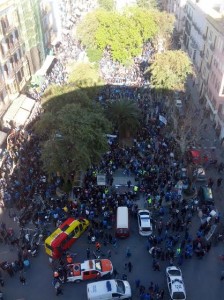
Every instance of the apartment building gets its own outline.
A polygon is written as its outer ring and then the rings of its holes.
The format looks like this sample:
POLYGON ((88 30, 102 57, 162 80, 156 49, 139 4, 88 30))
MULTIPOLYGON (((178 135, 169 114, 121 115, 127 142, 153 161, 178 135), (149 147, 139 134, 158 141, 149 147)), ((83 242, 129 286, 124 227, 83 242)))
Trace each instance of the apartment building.
POLYGON ((0 5, 0 75, 1 79, 0 88, 0 109, 1 111, 7 107, 12 100, 16 98, 24 87, 30 75, 29 72, 28 62, 25 53, 25 49, 23 41, 21 37, 21 33, 19 23, 18 12, 17 8, 14 4, 14 1, 6 1, 0 5))
POLYGON ((177 12, 181 9, 184 13, 183 19, 175 23, 176 28, 181 34, 181 39, 182 49, 186 51, 191 59, 195 68, 196 78, 195 82, 201 97, 204 101, 205 107, 210 115, 211 120, 214 121, 219 138, 224 139, 224 84, 223 80, 224 76, 224 2, 221 0, 182 0, 164 0, 163 4, 163 8, 168 11, 175 14, 176 18, 180 17, 177 12))
POLYGON ((41 68, 44 63, 46 57, 50 52, 52 45, 58 37, 59 11, 58 1, 50 0, 1 0, 0 3, 0 119, 13 101, 23 92, 25 87, 30 80, 32 75, 41 68), (56 9, 58 13, 56 15, 56 9))

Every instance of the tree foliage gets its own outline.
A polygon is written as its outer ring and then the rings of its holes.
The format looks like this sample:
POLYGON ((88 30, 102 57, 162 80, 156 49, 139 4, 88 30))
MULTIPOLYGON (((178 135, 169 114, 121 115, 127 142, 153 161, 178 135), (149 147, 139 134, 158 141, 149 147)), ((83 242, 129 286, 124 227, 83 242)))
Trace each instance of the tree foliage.
POLYGON ((156 0, 137 0, 137 5, 142 8, 147 9, 156 8, 157 6, 158 5, 156 0))
POLYGON ((113 0, 98 0, 98 5, 102 8, 108 11, 113 11, 115 8, 115 1, 113 0))
POLYGON ((166 89, 171 91, 176 90, 183 90, 188 75, 193 74, 193 70, 191 62, 189 58, 186 53, 180 50, 173 51, 168 51, 161 53, 155 54, 154 61, 148 70, 150 72, 152 85, 157 89, 166 89))
POLYGON ((119 138, 121 139, 127 137, 131 134, 134 134, 139 127, 140 125, 140 111, 137 106, 135 102, 125 99, 121 99, 121 100, 113 102, 110 103, 107 109, 107 115, 109 119, 113 124, 118 131, 119 133, 119 138))
POLYGON ((109 48, 111 50, 112 58, 122 63, 124 63, 134 57, 139 55, 141 52, 142 46, 144 42, 152 38, 156 33, 158 29, 153 17, 153 15, 151 11, 136 7, 127 9, 122 13, 114 12, 116 11, 110 12, 103 10, 97 10, 87 15, 86 17, 77 29, 77 33, 83 44, 89 49, 99 49, 102 53, 105 48, 109 48))
POLYGON ((201 135, 202 123, 201 123, 196 126, 195 127, 195 123, 192 122, 192 117, 196 117, 196 115, 191 105, 186 106, 185 104, 184 109, 184 118, 180 117, 175 109, 175 105, 171 103, 171 111, 169 115, 172 123, 171 134, 179 147, 180 151, 180 155, 182 159, 184 155, 189 146, 193 144, 194 145, 198 144, 198 140, 199 142, 201 138, 201 135))
POLYGON ((75 64, 71 69, 69 77, 69 83, 71 84, 75 84, 79 89, 84 90, 87 95, 88 95, 90 99, 94 99, 99 89, 103 84, 103 81, 100 75, 98 68, 92 64, 88 63, 78 63, 80 64, 75 64))
POLYGON ((43 97, 42 98, 42 104, 45 111, 55 113, 57 112, 66 105, 69 104, 74 104, 74 103, 83 105, 84 106, 90 105, 91 101, 86 91, 88 90, 82 90, 73 84, 66 84, 68 85, 58 86, 54 85, 50 86, 49 87, 45 92, 43 97))
POLYGON ((43 141, 42 146, 42 159, 44 168, 48 173, 57 172, 59 171, 64 178, 68 178, 69 174, 74 171, 84 170, 94 163, 98 163, 102 155, 107 149, 107 142, 105 134, 109 131, 111 126, 109 122, 105 117, 100 107, 96 103, 89 106, 84 107, 80 104, 67 104, 56 113, 46 112, 37 123, 36 127, 36 131, 40 136, 43 141))

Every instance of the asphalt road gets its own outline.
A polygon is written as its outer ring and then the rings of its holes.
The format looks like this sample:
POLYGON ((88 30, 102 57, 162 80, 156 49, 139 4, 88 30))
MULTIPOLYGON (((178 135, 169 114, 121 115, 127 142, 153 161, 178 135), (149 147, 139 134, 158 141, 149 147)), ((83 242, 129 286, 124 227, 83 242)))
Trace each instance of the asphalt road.
MULTIPOLYGON (((160 272, 152 270, 152 259, 146 248, 147 244, 146 239, 138 234, 137 218, 132 217, 130 222, 131 234, 128 239, 118 241, 118 248, 116 249, 112 246, 102 247, 103 252, 106 253, 108 249, 112 249, 112 261, 114 266, 120 274, 126 273, 132 288, 133 296, 133 300, 140 298, 135 288, 135 280, 139 278, 141 282, 147 289, 152 281, 158 284, 160 288, 164 288, 166 292, 164 299, 169 299, 167 289, 165 274, 165 268, 168 264, 165 262, 161 264, 162 267, 160 272), (126 258, 126 246, 130 247, 132 255, 130 259, 133 265, 133 269, 131 274, 124 270, 124 264, 130 260, 126 258)), ((31 268, 25 274, 27 282, 24 287, 20 282, 18 273, 12 279, 4 272, 4 276, 6 283, 3 289, 5 300, 46 300, 59 298, 69 300, 78 299, 83 300, 87 299, 86 292, 86 281, 78 284, 68 283, 63 286, 64 295, 56 296, 52 282, 52 277, 53 273, 48 261, 48 257, 44 252, 44 247, 42 246, 41 251, 37 257, 31 259, 31 268)), ((187 299, 192 300, 220 300, 224 299, 224 282, 220 281, 220 272, 224 267, 224 263, 218 260, 218 255, 223 252, 223 243, 216 247, 212 247, 211 251, 201 261, 195 257, 189 260, 185 260, 181 267, 183 274, 186 287, 187 299)), ((87 232, 72 246, 72 251, 78 253, 76 260, 82 263, 86 258, 86 248, 89 246, 87 242, 87 232)), ((0 252, 1 260, 7 258, 8 260, 17 258, 15 251, 10 250, 9 246, 0 245, 0 252)), ((193 222, 192 231, 195 231, 199 224, 199 219, 196 215, 193 222)), ((94 244, 90 247, 94 250, 94 244)))

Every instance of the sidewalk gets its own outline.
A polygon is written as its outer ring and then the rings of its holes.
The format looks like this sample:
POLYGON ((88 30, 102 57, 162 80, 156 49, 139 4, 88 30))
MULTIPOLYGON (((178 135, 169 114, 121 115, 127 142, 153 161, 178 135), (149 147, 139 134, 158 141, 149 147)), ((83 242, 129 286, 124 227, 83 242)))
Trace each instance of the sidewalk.
MULTIPOLYGON (((215 150, 216 156, 219 162, 222 161, 224 162, 224 152, 219 140, 216 134, 215 129, 213 125, 213 122, 208 118, 203 118, 203 125, 201 129, 200 127, 200 132, 201 140, 199 141, 204 148, 215 148, 215 150), (206 123, 207 125, 206 129, 203 128, 206 123)), ((194 104, 196 109, 198 109, 200 113, 201 114, 205 107, 201 104, 199 102, 200 97, 195 84, 193 87, 192 81, 189 80, 188 85, 188 91, 189 91, 194 104)), ((202 126, 198 124, 201 116, 197 116, 199 117, 192 119, 196 126, 202 126)))

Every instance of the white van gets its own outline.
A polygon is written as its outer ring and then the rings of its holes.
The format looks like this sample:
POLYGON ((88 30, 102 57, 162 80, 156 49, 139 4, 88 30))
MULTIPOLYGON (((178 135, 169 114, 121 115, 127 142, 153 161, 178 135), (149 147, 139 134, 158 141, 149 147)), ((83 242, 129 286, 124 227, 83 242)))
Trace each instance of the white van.
POLYGON ((120 238, 124 238, 128 237, 130 233, 129 230, 129 214, 128 209, 126 206, 122 206, 117 208, 117 212, 116 227, 116 237, 120 238))
POLYGON ((131 289, 130 285, 128 281, 118 280, 107 280, 103 281, 100 281, 87 284, 87 294, 88 300, 102 300, 127 299, 131 299, 131 289))

